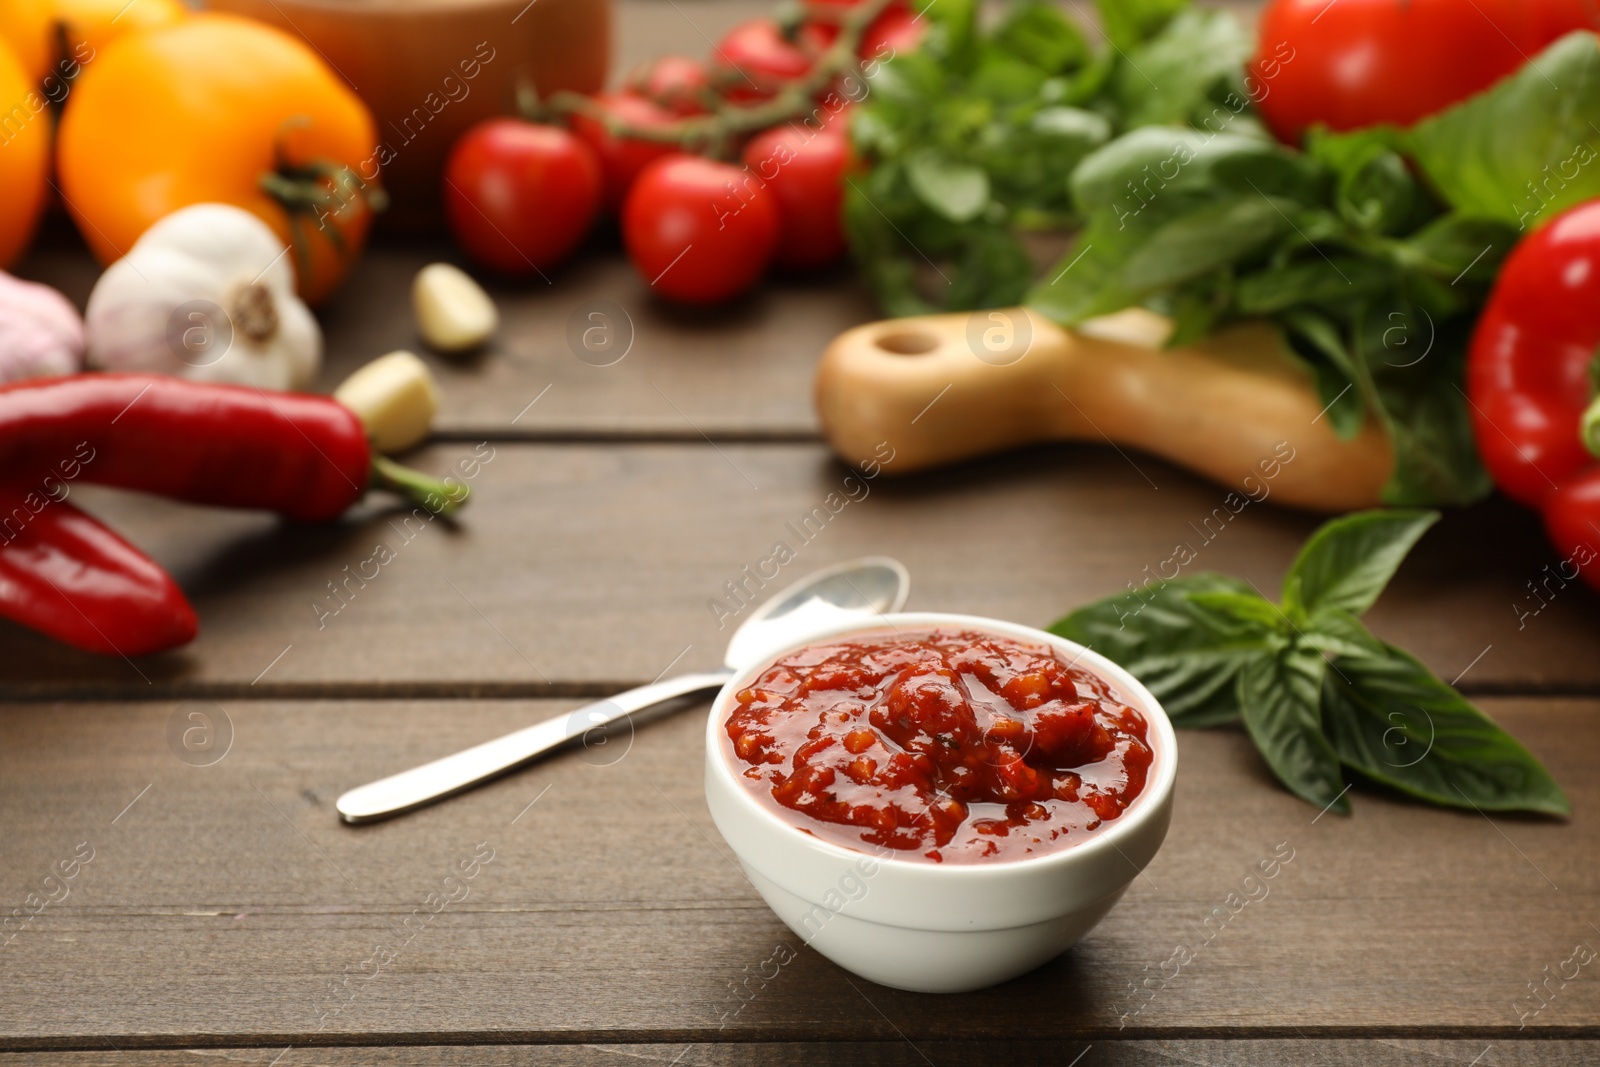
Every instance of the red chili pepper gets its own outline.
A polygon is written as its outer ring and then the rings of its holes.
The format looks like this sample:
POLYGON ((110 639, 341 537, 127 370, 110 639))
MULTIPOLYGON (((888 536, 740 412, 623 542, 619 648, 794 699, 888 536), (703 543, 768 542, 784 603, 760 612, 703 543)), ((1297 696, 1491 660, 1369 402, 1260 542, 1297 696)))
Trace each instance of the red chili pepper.
POLYGON ((0 614, 79 648, 108 655, 140 656, 189 642, 196 633, 196 615, 179 588, 162 568, 94 519, 65 502, 16 485, 0 488, 0 614))
POLYGON ((330 397, 279 393, 138 374, 92 374, 22 382, 0 388, 0 529, 0 613, 86 650, 132 656, 175 647, 195 636, 195 615, 170 577, 120 538, 56 497, 51 485, 79 479, 203 504, 272 510, 295 520, 313 522, 335 519, 374 485, 393 490, 438 514, 461 505, 466 493, 373 454, 358 416, 330 397))
POLYGON ((83 480, 211 505, 272 510, 301 522, 329 521, 342 513, 373 484, 392 489, 436 511, 452 509, 465 498, 437 482, 373 455, 357 415, 328 396, 281 393, 140 374, 92 374, 21 382, 0 389, 0 471, 8 482, 56 474, 60 463, 79 456, 83 480), (87 446, 92 460, 78 455, 87 446))
POLYGON ((1475 332, 1465 373, 1479 451, 1496 484, 1509 496, 1541 511, 1553 544, 1589 583, 1600 589, 1600 443, 1585 433, 1585 414, 1595 397, 1593 370, 1600 345, 1600 199, 1568 210, 1524 239, 1505 262, 1475 332))

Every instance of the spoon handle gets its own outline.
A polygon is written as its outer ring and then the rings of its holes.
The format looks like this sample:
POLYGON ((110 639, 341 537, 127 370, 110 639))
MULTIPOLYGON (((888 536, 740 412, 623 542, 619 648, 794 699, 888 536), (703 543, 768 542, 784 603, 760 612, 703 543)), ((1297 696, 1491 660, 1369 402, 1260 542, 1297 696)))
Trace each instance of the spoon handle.
POLYGON ((708 689, 720 688, 733 674, 730 670, 685 675, 628 690, 607 700, 598 701, 440 759, 345 792, 335 803, 342 820, 348 823, 364 823, 396 815, 465 790, 508 771, 584 735, 660 703, 708 689))

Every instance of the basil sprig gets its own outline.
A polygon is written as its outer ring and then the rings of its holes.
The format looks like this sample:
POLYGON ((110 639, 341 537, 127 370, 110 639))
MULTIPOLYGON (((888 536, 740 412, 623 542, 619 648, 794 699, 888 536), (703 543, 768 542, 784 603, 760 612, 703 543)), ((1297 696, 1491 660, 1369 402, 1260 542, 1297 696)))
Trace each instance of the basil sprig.
MULTIPOLYGON (((980 18, 979 0, 941 0, 917 5, 929 29, 920 48, 868 65, 866 90, 850 124, 855 151, 866 167, 846 182, 843 219, 856 258, 882 309, 894 316, 1018 304, 1038 274, 1046 234, 1067 232, 1082 222, 1066 179, 1087 155, 1127 128, 1150 124, 1199 122, 1232 93, 1252 44, 1248 34, 1232 15, 1189 7, 1187 0, 1096 0, 1103 31, 1090 40, 1070 12, 1043 0, 1011 0, 995 19, 980 18)), ((1244 114, 1235 128, 1260 130, 1256 120, 1244 114)))
POLYGON ((1394 509, 1360 512, 1329 521, 1309 539, 1284 578, 1281 601, 1273 603, 1245 582, 1211 572, 1164 581, 1086 605, 1053 624, 1051 631, 1102 653, 1140 677, 1178 726, 1207 726, 1240 720, 1275 776, 1296 795, 1321 808, 1349 813, 1346 770, 1424 801, 1444 806, 1565 815, 1571 811, 1563 792, 1534 756, 1492 720, 1408 653, 1374 637, 1360 620, 1438 513, 1394 509))

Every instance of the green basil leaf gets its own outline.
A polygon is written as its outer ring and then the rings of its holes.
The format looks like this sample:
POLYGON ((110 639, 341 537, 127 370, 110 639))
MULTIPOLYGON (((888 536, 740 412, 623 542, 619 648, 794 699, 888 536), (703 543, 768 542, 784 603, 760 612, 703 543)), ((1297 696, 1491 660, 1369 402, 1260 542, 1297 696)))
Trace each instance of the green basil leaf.
POLYGON ((1380 655, 1385 647, 1365 626, 1355 614, 1341 607, 1324 606, 1305 619, 1303 632, 1299 635, 1297 643, 1303 647, 1314 649, 1328 655, 1380 655))
POLYGON ((1416 542, 1439 517, 1437 512, 1393 509, 1364 511, 1343 516, 1323 524, 1305 544, 1287 574, 1284 588, 1285 610, 1292 616, 1309 618, 1326 609, 1337 608, 1359 616, 1373 604, 1416 542))
POLYGON ((1190 602, 1220 617, 1223 626, 1231 625, 1247 630, 1260 631, 1265 641, 1265 635, 1282 632, 1288 624, 1282 610, 1253 590, 1247 593, 1227 591, 1205 591, 1188 594, 1190 602))
POLYGON ((1486 288, 1493 282, 1502 261, 1517 241, 1518 234, 1515 228, 1504 222, 1452 213, 1435 220, 1408 237, 1403 244, 1406 265, 1432 273, 1454 285, 1463 281, 1486 288))
POLYGON ((1319 807, 1348 813, 1349 804, 1337 754, 1322 731, 1319 707, 1326 662, 1320 653, 1290 648, 1276 654, 1256 654, 1249 659, 1239 673, 1239 700, 1246 729, 1274 775, 1296 795, 1319 807))
POLYGON ((1493 486, 1482 464, 1468 410, 1460 391, 1472 325, 1471 317, 1439 318, 1419 303, 1398 297, 1366 307, 1355 331, 1357 366, 1367 377, 1366 387, 1377 395, 1377 410, 1395 453, 1395 468, 1382 494, 1386 503, 1403 506, 1471 503, 1487 495, 1493 486))
POLYGON ((1197 194, 1209 199, 1217 195, 1216 170, 1233 160, 1293 158, 1289 149, 1255 138, 1226 133, 1214 135, 1176 126, 1148 126, 1126 132, 1086 158, 1072 175, 1071 184, 1076 202, 1087 214, 1106 213, 1118 219, 1137 217, 1148 204, 1164 219, 1180 213, 1195 202, 1176 194, 1197 194), (1162 204, 1176 200, 1176 206, 1169 212, 1162 204))
POLYGON ((1304 308, 1289 309, 1275 317, 1283 331, 1289 347, 1312 368, 1320 397, 1324 404, 1324 417, 1329 419, 1339 437, 1349 441, 1366 425, 1370 391, 1360 374, 1337 326, 1324 315, 1304 308))
POLYGON ((1167 581, 1156 581, 1142 588, 1087 604, 1054 623, 1049 630, 1110 658, 1133 673, 1161 701, 1170 718, 1187 726, 1204 726, 1233 720, 1239 713, 1236 679, 1245 662, 1267 647, 1259 631, 1219 626, 1214 616, 1189 598, 1195 594, 1216 592, 1256 596, 1248 583, 1219 574, 1204 573, 1167 581))
POLYGON ((966 222, 976 217, 989 204, 989 181, 986 171, 976 166, 953 161, 935 150, 930 149, 914 153, 906 161, 906 177, 911 188, 926 205, 953 222, 966 222))
POLYGON ((1117 311, 1137 303, 1139 294, 1126 290, 1120 283, 1121 267, 1142 239, 1140 229, 1132 226, 1120 226, 1108 216, 1098 215, 1093 218, 1065 256, 1026 292, 1025 303, 1062 325, 1072 325, 1094 316, 1117 311))
POLYGON ((1091 52, 1081 30, 1054 6, 1031 1, 1013 5, 993 36, 997 45, 1049 74, 1059 74, 1082 67, 1091 60, 1091 52))
POLYGON ((984 51, 966 86, 966 92, 971 96, 997 105, 1014 106, 1036 100, 1050 76, 1046 71, 1006 53, 991 48, 984 51))
POLYGON ((1315 129, 1306 140, 1309 157, 1330 167, 1338 177, 1336 205, 1342 216, 1364 231, 1388 234, 1413 228, 1433 210, 1400 153, 1401 133, 1392 127, 1378 126, 1340 134, 1315 129))
POLYGON ((1190 8, 1177 14, 1160 32, 1129 54, 1128 62, 1119 66, 1115 77, 1116 91, 1126 110, 1124 122, 1127 127, 1194 122, 1215 133, 1229 128, 1235 117, 1247 107, 1247 98, 1235 92, 1225 105, 1212 105, 1210 96, 1240 70, 1255 46, 1252 37, 1230 12, 1190 8))
POLYGON ((1415 125, 1405 138, 1409 153, 1431 185, 1450 206, 1473 215, 1504 221, 1522 230, 1575 204, 1600 196, 1600 167, 1593 166, 1600 143, 1600 48, 1593 32, 1575 31, 1560 39, 1492 88, 1415 125))
POLYGON ((1262 196, 1263 191, 1306 184, 1291 151, 1257 138, 1230 134, 1206 135, 1191 129, 1152 126, 1133 130, 1085 156, 1071 176, 1073 202, 1088 220, 1074 247, 1027 292, 1026 303, 1059 322, 1069 325, 1136 304, 1167 286, 1189 281, 1233 264, 1236 258, 1257 254, 1292 224, 1283 216, 1300 210, 1294 204, 1262 196))
POLYGON ((1231 303, 1231 278, 1222 273, 1213 273, 1174 290, 1150 294, 1145 301, 1146 306, 1172 320, 1172 329, 1163 347, 1174 348, 1198 342, 1210 334, 1229 311, 1231 303))
POLYGON ((1294 205, 1252 194, 1242 198, 1204 205, 1159 227, 1127 260, 1118 276, 1122 289, 1142 297, 1158 289, 1174 286, 1227 266, 1259 252, 1293 226, 1287 211, 1294 205))
POLYGON ((952 260, 954 267, 943 305, 951 311, 1012 306, 1020 301, 1033 276, 1033 264, 1021 243, 1007 228, 996 226, 972 227, 963 236, 962 245, 952 260))
POLYGON ((1396 282, 1396 274, 1382 263, 1350 255, 1335 255, 1325 259, 1319 256, 1284 266, 1271 266, 1240 278, 1235 291, 1237 311, 1247 315, 1270 315, 1302 305, 1357 300, 1373 296, 1393 287, 1396 282))
POLYGON ((1324 403, 1324 417, 1330 421, 1337 436, 1344 440, 1354 439, 1365 426, 1367 410, 1362 391, 1336 367, 1324 360, 1312 364, 1319 396, 1324 403))
POLYGON ((1064 106, 1044 107, 1034 113, 1028 124, 1031 131, 1051 140, 1063 140, 1082 150, 1084 154, 1109 140, 1111 130, 1110 123, 1103 116, 1080 108, 1064 106))
POLYGON ((1188 0, 1097 0, 1096 5, 1100 24, 1109 40, 1117 49, 1126 50, 1149 38, 1161 30, 1173 16, 1188 6, 1188 0))
MULTIPOLYGON (((978 0, 940 0, 920 7, 920 15, 929 19, 930 29, 920 48, 911 52, 912 56, 921 53, 949 68, 960 71, 970 70, 978 49, 978 0)), ((898 54, 893 62, 901 61, 898 54)))
POLYGON ((1408 653, 1386 645, 1380 654, 1345 655, 1334 661, 1324 681, 1322 703, 1325 728, 1342 761, 1369 778, 1431 803, 1493 811, 1527 811, 1558 815, 1570 814, 1570 805, 1558 784, 1521 744, 1408 653))

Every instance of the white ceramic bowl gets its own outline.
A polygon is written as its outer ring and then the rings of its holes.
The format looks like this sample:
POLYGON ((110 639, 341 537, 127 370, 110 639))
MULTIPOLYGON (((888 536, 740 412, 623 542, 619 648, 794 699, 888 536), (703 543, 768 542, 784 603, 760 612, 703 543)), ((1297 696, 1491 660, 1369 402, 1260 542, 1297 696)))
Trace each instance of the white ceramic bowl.
POLYGON ((1168 829, 1177 761, 1176 738, 1166 714, 1146 688, 1118 665, 1074 643, 1036 629, 981 617, 936 613, 904 613, 828 630, 736 674, 715 699, 707 724, 706 794, 712 817, 751 881, 772 909, 804 942, 849 971, 879 984, 921 992, 959 992, 991 986, 1030 971, 1072 946, 1104 916, 1159 849, 1168 829), (1077 845, 1041 856, 1013 861, 938 864, 889 858, 827 842, 803 832, 757 800, 732 767, 723 725, 736 695, 782 654, 819 641, 882 631, 891 625, 898 630, 967 629, 1056 648, 1075 664, 1108 680, 1124 700, 1147 717, 1153 761, 1144 790, 1120 816, 1077 845))

